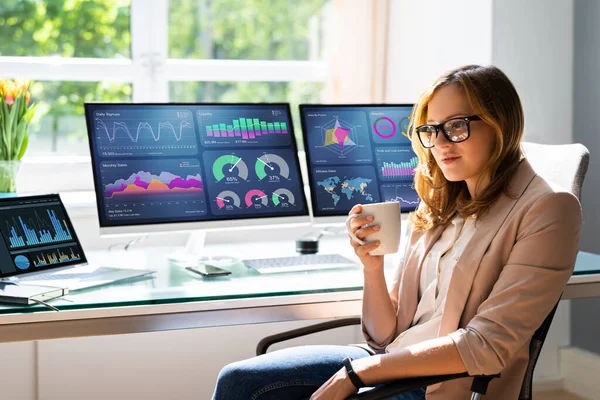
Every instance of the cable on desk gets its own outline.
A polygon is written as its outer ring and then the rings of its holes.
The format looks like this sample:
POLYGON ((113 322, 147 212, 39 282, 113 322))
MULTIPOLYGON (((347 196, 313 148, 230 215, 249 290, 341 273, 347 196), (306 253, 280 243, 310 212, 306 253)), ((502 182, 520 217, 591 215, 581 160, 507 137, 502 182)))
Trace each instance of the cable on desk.
POLYGON ((57 308, 51 305, 44 301, 37 299, 31 298, 31 300, 37 303, 45 306, 57 312, 61 311, 57 308))
POLYGON ((130 247, 143 241, 147 238, 149 237, 149 235, 145 235, 133 239, 129 241, 126 243, 119 243, 111 245, 108 247, 108 251, 111 251, 117 248, 121 248, 121 245, 123 250, 128 251, 130 247))

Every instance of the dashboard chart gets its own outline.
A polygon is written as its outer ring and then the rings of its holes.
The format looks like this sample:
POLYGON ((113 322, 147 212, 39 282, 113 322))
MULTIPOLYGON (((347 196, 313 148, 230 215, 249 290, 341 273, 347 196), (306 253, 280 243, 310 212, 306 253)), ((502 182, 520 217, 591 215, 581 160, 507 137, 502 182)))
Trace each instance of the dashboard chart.
POLYGON ((184 159, 180 160, 136 160, 109 162, 101 162, 101 175, 103 188, 106 217, 111 218, 117 218, 144 219, 153 216, 167 217, 165 216, 189 218, 206 213, 205 191, 201 175, 201 169, 199 161, 194 159, 184 159))
POLYGON ((376 109, 369 112, 370 125, 372 129, 372 139, 376 144, 393 145, 405 145, 410 146, 411 143, 408 137, 408 127, 412 110, 411 108, 397 108, 395 109, 376 109))
MULTIPOLYGON (((101 228, 163 223, 214 222, 228 220, 291 216, 309 217, 300 171, 300 166, 289 104, 283 103, 189 104, 135 104, 87 103, 85 108, 93 165, 94 179, 101 228)), ((230 226, 225 223, 211 226, 230 226)), ((363 126, 368 123, 365 115, 363 126)))
POLYGON ((94 132, 98 150, 103 157, 121 157, 128 156, 137 157, 178 156, 195 155, 198 151, 192 112, 187 109, 163 111, 133 110, 97 111, 94 115, 94 132))
POLYGON ((12 212, 3 216, 0 210, 0 218, 4 219, 4 224, 0 229, 10 249, 15 249, 38 245, 68 241, 74 240, 72 234, 67 224, 61 208, 56 206, 49 206, 45 208, 24 208, 17 213, 12 212))
POLYGON ((380 201, 379 192, 375 172, 372 167, 367 166, 358 168, 350 167, 331 167, 325 168, 319 167, 314 169, 313 174, 316 185, 315 192, 320 210, 334 210, 338 209, 343 210, 350 209, 353 205, 358 204, 376 203, 380 201))
POLYGON ((415 170, 418 164, 418 157, 414 154, 410 148, 404 147, 385 147, 376 149, 376 155, 379 177, 383 180, 411 180, 414 178, 415 170))
POLYGON ((207 106, 196 112, 202 146, 211 147, 238 146, 242 147, 271 146, 290 146, 292 139, 291 122, 288 116, 282 110, 274 109, 267 109, 250 111, 246 108, 232 109, 225 110, 218 107, 211 108, 207 106))
POLYGON ((305 113, 305 119, 308 142, 310 149, 311 162, 318 165, 339 164, 372 163, 372 158, 366 113, 362 112, 324 111, 323 112, 305 113))
POLYGON ((72 263, 86 261, 71 223, 61 203, 59 195, 38 195, 34 196, 21 196, 9 199, 4 199, 0 205, 0 232, 2 237, 0 241, 0 277, 7 273, 17 273, 50 266, 64 266, 72 263))
POLYGON ((226 215, 238 213, 250 213, 263 211, 277 212, 278 209, 293 210, 297 209, 300 205, 296 203, 296 198, 302 194, 302 183, 298 172, 289 166, 294 156, 293 151, 286 149, 264 149, 266 150, 208 151, 204 152, 204 169, 209 172, 207 179, 208 192, 216 195, 211 203, 211 210, 218 215, 226 215))
POLYGON ((419 203, 419 199, 413 187, 412 183, 404 183, 402 184, 385 184, 381 186, 383 201, 390 202, 396 201, 400 203, 402 211, 412 211, 419 203))
POLYGON ((408 137, 408 131, 413 105, 300 105, 301 117, 307 154, 309 162, 309 176, 315 217, 345 216, 355 204, 365 204, 383 201, 397 201, 401 203, 402 211, 413 211, 418 205, 420 201, 412 185, 419 159, 412 149, 412 143, 408 137))

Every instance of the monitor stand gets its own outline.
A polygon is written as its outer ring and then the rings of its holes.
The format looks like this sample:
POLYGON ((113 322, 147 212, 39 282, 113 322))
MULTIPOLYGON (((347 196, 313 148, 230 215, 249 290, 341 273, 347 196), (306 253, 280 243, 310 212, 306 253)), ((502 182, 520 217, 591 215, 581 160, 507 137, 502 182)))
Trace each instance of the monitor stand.
POLYGON ((168 257, 169 261, 182 266, 195 266, 206 263, 212 264, 218 267, 232 264, 238 261, 238 260, 230 256, 205 254, 204 248, 206 237, 206 231, 202 230, 196 230, 191 232, 187 242, 183 250, 178 250, 172 253, 168 257))

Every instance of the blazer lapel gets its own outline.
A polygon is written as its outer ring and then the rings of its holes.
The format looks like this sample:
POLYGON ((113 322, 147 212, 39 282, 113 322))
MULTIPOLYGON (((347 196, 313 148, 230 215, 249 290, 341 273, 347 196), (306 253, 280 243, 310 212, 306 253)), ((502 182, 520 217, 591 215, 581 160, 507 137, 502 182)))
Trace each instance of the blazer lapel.
POLYGON ((523 160, 510 183, 509 192, 517 198, 511 198, 503 194, 490 208, 484 218, 476 222, 476 234, 470 241, 464 250, 452 273, 451 279, 443 312, 438 337, 446 335, 456 330, 472 287, 473 281, 485 252, 522 194, 534 177, 535 173, 527 161, 523 160))

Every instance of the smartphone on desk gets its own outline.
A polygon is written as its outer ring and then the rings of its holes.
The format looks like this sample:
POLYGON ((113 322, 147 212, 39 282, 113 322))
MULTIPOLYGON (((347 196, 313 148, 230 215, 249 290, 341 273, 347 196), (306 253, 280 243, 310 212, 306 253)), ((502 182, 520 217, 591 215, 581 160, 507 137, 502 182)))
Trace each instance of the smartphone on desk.
POLYGON ((215 266, 208 264, 200 264, 202 265, 186 267, 186 269, 198 274, 209 277, 218 276, 223 276, 231 274, 231 272, 227 270, 219 268, 215 266))

